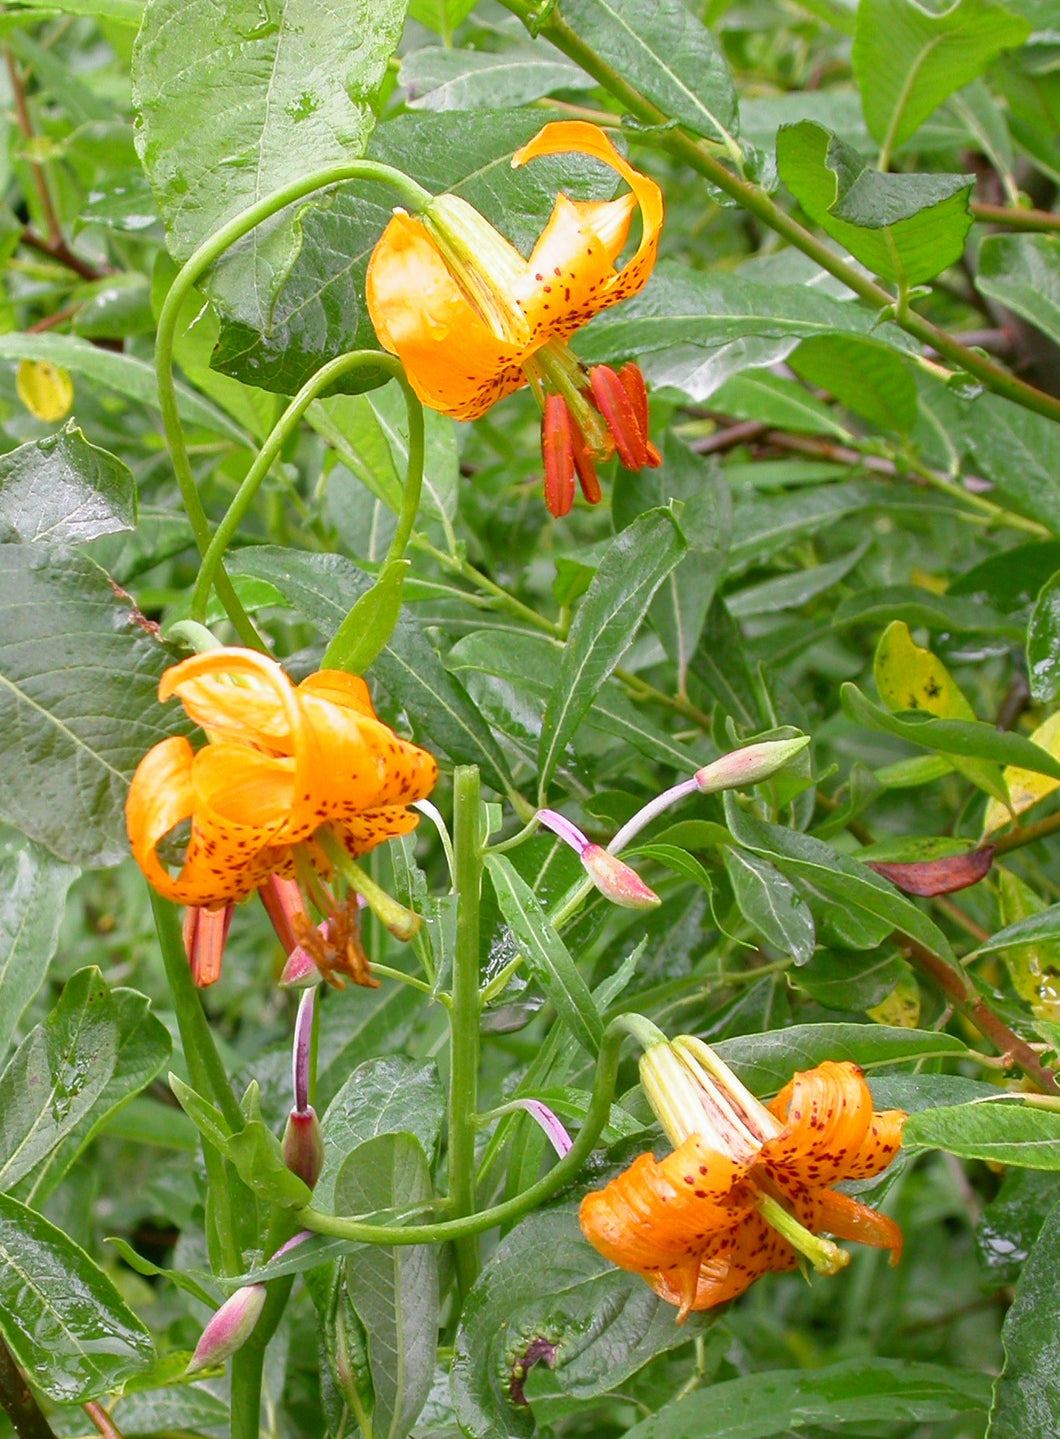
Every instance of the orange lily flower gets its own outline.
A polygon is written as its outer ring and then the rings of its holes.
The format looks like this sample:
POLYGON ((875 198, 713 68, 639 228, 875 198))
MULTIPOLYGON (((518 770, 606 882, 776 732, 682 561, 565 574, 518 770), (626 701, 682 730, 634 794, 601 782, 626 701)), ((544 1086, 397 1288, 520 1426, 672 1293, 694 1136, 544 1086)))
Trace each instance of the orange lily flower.
POLYGON ((579 1213, 583 1232, 598 1251, 621 1268, 639 1273, 659 1296, 678 1307, 679 1324, 692 1311, 706 1310, 742 1294, 762 1273, 794 1269, 801 1253, 820 1273, 836 1273, 850 1256, 820 1234, 889 1249, 896 1264, 902 1248, 901 1230, 891 1220, 831 1186, 840 1181, 869 1178, 882 1172, 898 1153, 904 1112, 873 1113, 872 1096, 859 1069, 853 1063, 828 1061, 795 1076, 767 1108, 755 1099, 702 1040, 686 1036, 648 1048, 641 1061, 642 1083, 675 1150, 660 1162, 646 1152, 602 1190, 586 1194, 579 1213))
POLYGON ((578 202, 561 195, 528 261, 471 205, 451 193, 438 196, 416 218, 399 209, 389 222, 371 258, 366 279, 366 302, 381 345, 401 359, 414 390, 425 405, 462 421, 479 417, 500 399, 529 382, 542 407, 546 500, 553 515, 566 514, 573 501, 575 473, 590 504, 601 499, 595 464, 615 452, 629 470, 660 464, 659 454, 648 438, 647 396, 640 370, 630 363, 618 373, 603 364, 586 372, 565 341, 594 314, 641 290, 654 266, 663 215, 662 194, 655 182, 630 166, 596 125, 575 121, 548 124, 512 157, 514 167, 540 156, 574 152, 592 156, 613 168, 631 188, 613 202, 578 202), (614 267, 638 206, 642 233, 636 252, 619 271, 614 267))
MULTIPOLYGON (((295 687, 275 660, 247 649, 219 648, 183 661, 164 672, 158 693, 163 701, 177 694, 190 717, 207 732, 208 742, 196 752, 185 737, 170 737, 152 748, 137 767, 127 801, 127 825, 134 856, 154 889, 171 901, 211 911, 247 897, 272 877, 308 877, 315 899, 326 893, 316 877, 327 877, 342 857, 356 858, 390 837, 410 832, 419 820, 408 804, 429 794, 438 775, 433 756, 397 736, 377 719, 364 680, 339 671, 320 671, 295 687), (157 851, 167 836, 190 820, 190 833, 180 873, 172 875, 157 851)), ((340 915, 327 896, 324 906, 336 921, 340 915)))

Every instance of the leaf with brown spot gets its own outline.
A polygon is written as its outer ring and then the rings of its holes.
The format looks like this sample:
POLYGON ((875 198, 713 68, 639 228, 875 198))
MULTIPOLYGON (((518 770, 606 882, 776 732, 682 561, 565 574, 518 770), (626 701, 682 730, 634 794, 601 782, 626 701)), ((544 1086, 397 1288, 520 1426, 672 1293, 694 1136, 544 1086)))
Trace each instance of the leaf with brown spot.
POLYGON ((979 882, 990 870, 995 852, 992 845, 960 855, 948 856, 936 860, 906 863, 888 863, 868 861, 869 867, 906 893, 921 896, 934 896, 958 891, 979 882))

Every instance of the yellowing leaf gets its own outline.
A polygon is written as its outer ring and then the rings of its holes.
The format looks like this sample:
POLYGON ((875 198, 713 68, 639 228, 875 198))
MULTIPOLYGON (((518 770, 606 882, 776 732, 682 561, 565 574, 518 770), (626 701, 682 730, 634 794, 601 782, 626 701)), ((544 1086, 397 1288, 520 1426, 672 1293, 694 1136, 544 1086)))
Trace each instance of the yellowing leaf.
POLYGON ((921 1006, 920 992, 916 978, 910 970, 905 969, 894 990, 877 1005, 865 1011, 868 1017, 881 1024, 914 1029, 919 1025, 921 1006))
MULTIPOLYGON (((930 651, 916 644, 906 623, 894 620, 884 632, 876 650, 874 673, 878 691, 883 702, 892 712, 920 711, 938 718, 974 721, 977 715, 942 661, 930 651)), ((1000 765, 996 761, 947 754, 945 757, 956 770, 991 797, 991 803, 1007 813, 999 797, 1005 794, 1004 776, 1000 765)))
POLYGON ((16 378, 16 387, 18 395, 27 408, 37 419, 48 422, 59 421, 71 410, 74 398, 74 389, 70 375, 66 370, 48 361, 24 360, 19 362, 16 378))
MULTIPOLYGON (((1059 780, 1014 766, 1006 766, 1002 774, 1008 788, 1013 812, 1018 816, 1060 787, 1059 780)), ((1056 712, 1030 735, 1030 740, 1055 757, 1060 757, 1060 712, 1056 712)), ((1005 807, 992 798, 987 804, 983 824, 984 838, 1013 818, 1005 807)))
MULTIPOLYGON (((1039 942, 1010 946, 1001 953, 1015 991, 1029 1004, 1036 1018, 1060 1022, 1060 942, 1039 942)), ((999 866, 996 871, 999 884, 1000 914, 1002 927, 1014 924, 1048 908, 1047 903, 1015 874, 999 866)))
POLYGON ((936 656, 913 641, 907 624, 895 620, 886 629, 878 644, 875 660, 875 680, 882 702, 893 712, 920 710, 940 718, 976 719, 974 712, 943 663, 936 656))

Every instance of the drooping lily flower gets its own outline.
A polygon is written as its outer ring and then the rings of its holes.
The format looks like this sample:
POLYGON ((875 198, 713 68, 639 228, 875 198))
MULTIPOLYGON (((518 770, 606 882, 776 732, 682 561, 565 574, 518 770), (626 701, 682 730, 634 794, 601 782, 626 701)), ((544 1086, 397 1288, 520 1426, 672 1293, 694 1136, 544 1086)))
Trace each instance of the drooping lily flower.
POLYGON ((472 420, 524 384, 530 384, 543 410, 543 453, 547 503, 554 516, 570 511, 576 473, 590 504, 602 497, 594 465, 616 452, 626 469, 657 465, 661 459, 648 438, 647 397, 641 372, 631 363, 617 373, 603 364, 586 371, 569 348, 566 340, 594 314, 640 291, 654 266, 663 215, 662 193, 654 181, 630 166, 596 125, 575 121, 548 124, 512 157, 515 167, 541 156, 572 152, 593 156, 616 170, 630 190, 614 201, 578 202, 561 195, 528 261, 471 205, 451 193, 438 196, 416 217, 397 210, 384 232, 368 265, 365 297, 381 345, 401 359, 414 390, 425 405, 457 419, 472 420), (636 208, 640 208, 641 236, 636 252, 619 271, 615 267, 636 208))
POLYGON ((811 1071, 797 1073, 768 1107, 762 1105, 700 1039, 683 1036, 648 1047, 641 1061, 641 1081, 675 1151, 659 1162, 646 1152, 602 1190, 586 1194, 579 1218, 585 1235, 601 1254, 623 1269, 640 1273, 658 1295, 678 1307, 679 1324, 694 1310, 706 1310, 742 1294, 764 1272, 794 1269, 801 1254, 821 1273, 836 1273, 850 1257, 822 1234, 891 1250, 893 1264, 901 1254, 902 1234, 895 1222, 830 1186, 842 1181, 868 1178, 883 1172, 898 1152, 904 1112, 873 1113, 871 1094, 859 1069, 851 1063, 826 1061, 811 1071))
MULTIPOLYGON (((342 671, 320 671, 294 687, 276 661, 250 650, 218 647, 167 669, 158 690, 163 701, 177 694, 191 718, 207 732, 208 742, 196 752, 185 737, 166 738, 146 754, 135 773, 127 802, 127 825, 134 855, 152 886, 167 899, 211 912, 248 896, 274 876, 301 882, 315 904, 344 934, 356 920, 357 892, 397 931, 414 918, 386 899, 353 864, 354 859, 390 837, 410 832, 419 820, 408 804, 430 793, 438 770, 431 755, 400 738, 376 718, 365 682, 342 671), (163 862, 158 849, 175 829, 190 823, 186 852, 176 876, 163 862), (354 876, 353 893, 346 904, 336 903, 324 884, 337 867, 354 876)), ((288 905, 296 942, 309 945, 320 936, 298 905, 288 905)), ((336 947, 333 967, 344 973, 349 967, 336 947)))

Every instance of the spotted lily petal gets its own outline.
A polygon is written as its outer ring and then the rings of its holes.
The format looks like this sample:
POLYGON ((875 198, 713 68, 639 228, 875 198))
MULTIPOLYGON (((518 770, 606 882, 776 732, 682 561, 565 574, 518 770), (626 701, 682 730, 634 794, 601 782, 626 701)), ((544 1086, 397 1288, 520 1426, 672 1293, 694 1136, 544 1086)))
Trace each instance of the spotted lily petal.
POLYGON ((786 1124, 783 1133, 763 1144, 762 1159, 771 1171, 784 1173, 798 1183, 813 1187, 829 1185, 846 1176, 850 1156, 858 1154, 864 1142, 873 1117, 872 1096, 858 1067, 850 1063, 826 1061, 813 1070, 797 1073, 771 1104, 769 1110, 786 1124))

